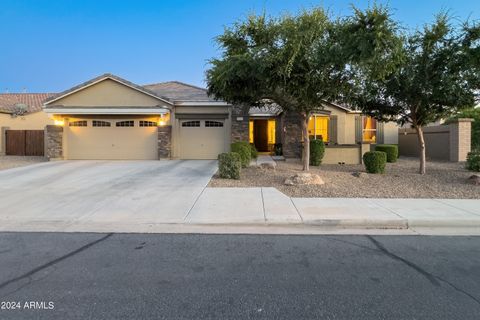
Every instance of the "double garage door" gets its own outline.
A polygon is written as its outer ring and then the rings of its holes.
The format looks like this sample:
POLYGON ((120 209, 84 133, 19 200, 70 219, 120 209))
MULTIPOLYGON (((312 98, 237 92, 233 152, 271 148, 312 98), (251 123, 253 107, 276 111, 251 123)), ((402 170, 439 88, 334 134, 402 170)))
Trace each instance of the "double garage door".
MULTIPOLYGON (((113 160, 153 160, 158 159, 158 131, 156 122, 145 120, 96 120, 74 119, 65 128, 65 159, 90 159, 113 160)), ((178 148, 177 156, 181 159, 216 159, 219 153, 226 152, 226 129, 224 120, 215 120, 193 119, 179 121, 177 148, 178 148)))
POLYGON ((158 143, 158 131, 156 122, 144 120, 87 120, 80 119, 70 122, 65 129, 66 136, 65 155, 67 159, 92 159, 115 160, 151 160, 158 159, 157 145, 158 143))

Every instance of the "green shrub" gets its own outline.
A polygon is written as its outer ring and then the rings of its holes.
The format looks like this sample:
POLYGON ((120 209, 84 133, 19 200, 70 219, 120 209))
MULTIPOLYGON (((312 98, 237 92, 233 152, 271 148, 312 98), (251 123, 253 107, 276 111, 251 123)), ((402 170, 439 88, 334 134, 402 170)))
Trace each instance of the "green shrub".
POLYGON ((369 151, 371 152, 367 152, 363 155, 363 159, 366 170, 369 173, 384 173, 385 171, 385 167, 387 159, 387 155, 385 152, 379 151, 369 151))
POLYGON ((325 150, 325 145, 323 141, 319 139, 314 139, 310 140, 310 165, 316 166, 320 165, 324 156, 325 150))
POLYGON ((398 155, 398 146, 396 145, 387 144, 383 144, 381 145, 376 145, 375 147, 375 151, 381 151, 386 153, 387 155, 387 162, 388 162, 392 163, 397 161, 398 155))
POLYGON ((476 149, 468 153, 467 158, 467 163, 466 167, 468 170, 480 172, 480 149, 476 149))
POLYGON ((235 152, 230 152, 228 153, 223 153, 218 155, 219 174, 221 178, 232 179, 240 179, 241 163, 241 159, 239 154, 235 152))
POLYGON ((258 153, 257 149, 256 149, 254 144, 250 144, 251 152, 251 157, 252 159, 256 159, 258 157, 258 153))
POLYGON ((275 143, 274 146, 274 153, 276 156, 280 156, 283 155, 283 150, 282 143, 275 143))
POLYGON ((251 159, 251 148, 249 143, 247 142, 236 142, 231 144, 231 151, 234 152, 238 153, 240 155, 242 167, 246 167, 249 166, 251 159))

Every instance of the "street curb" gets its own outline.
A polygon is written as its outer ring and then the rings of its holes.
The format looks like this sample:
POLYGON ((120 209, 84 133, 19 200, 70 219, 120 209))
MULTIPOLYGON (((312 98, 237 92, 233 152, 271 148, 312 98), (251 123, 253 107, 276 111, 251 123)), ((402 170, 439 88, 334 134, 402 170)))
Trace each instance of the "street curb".
POLYGON ((314 220, 304 220, 304 224, 307 225, 327 227, 351 228, 372 229, 409 229, 409 224, 406 219, 382 220, 355 219, 316 219, 314 220))

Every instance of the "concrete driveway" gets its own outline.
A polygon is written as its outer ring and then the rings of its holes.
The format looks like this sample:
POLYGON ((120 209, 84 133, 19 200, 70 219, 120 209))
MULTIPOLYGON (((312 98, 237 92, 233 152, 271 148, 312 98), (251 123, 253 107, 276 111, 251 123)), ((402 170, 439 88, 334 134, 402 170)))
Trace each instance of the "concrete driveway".
POLYGON ((2 230, 17 229, 13 226, 21 225, 28 230, 30 225, 34 229, 54 223, 58 229, 59 224, 67 230, 70 225, 86 223, 105 226, 113 223, 117 225, 140 224, 152 224, 158 219, 163 223, 172 223, 181 222, 188 213, 216 170, 216 161, 190 160, 191 161, 172 160, 170 161, 67 161, 49 162, 18 168, 0 171, 0 225, 2 230))

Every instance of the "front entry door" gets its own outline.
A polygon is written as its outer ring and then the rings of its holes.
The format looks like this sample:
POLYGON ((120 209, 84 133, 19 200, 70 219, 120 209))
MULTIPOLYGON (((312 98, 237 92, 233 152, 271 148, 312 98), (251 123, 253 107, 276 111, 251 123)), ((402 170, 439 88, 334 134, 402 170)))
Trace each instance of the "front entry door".
POLYGON ((257 150, 261 152, 268 152, 268 120, 254 120, 254 143, 257 150))

